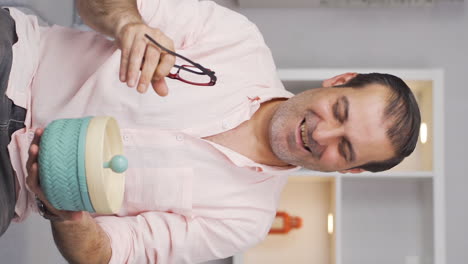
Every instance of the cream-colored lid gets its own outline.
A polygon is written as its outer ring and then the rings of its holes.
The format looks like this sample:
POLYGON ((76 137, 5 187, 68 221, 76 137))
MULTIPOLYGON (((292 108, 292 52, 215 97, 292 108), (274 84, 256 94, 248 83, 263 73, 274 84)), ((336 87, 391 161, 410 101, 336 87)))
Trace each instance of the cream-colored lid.
POLYGON ((120 129, 115 119, 111 117, 99 116, 91 119, 88 127, 86 139, 85 164, 87 184, 90 199, 96 213, 107 214, 117 213, 119 211, 123 201, 124 193, 125 177, 124 173, 117 173, 109 168, 105 168, 104 164, 110 161, 114 156, 123 154, 123 146, 120 134, 120 129))

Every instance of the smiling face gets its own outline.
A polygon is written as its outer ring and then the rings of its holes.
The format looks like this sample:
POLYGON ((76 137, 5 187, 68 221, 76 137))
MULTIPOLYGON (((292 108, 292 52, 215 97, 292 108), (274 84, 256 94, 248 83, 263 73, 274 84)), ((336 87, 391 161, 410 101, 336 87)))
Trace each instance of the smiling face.
POLYGON ((389 97, 390 89, 378 84, 373 84, 362 88, 324 88, 312 89, 299 94, 284 102, 278 107, 272 118, 269 133, 270 145, 274 153, 278 158, 286 163, 320 171, 342 171, 365 164, 371 161, 383 161, 391 158, 396 154, 386 133, 391 121, 384 121, 383 114, 389 97))

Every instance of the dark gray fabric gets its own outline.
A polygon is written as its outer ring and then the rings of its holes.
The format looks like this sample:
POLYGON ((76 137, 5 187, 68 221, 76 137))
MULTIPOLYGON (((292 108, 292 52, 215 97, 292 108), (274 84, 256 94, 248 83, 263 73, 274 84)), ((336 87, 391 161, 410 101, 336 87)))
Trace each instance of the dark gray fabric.
POLYGON ((12 133, 18 129, 23 128, 26 111, 22 108, 17 106, 5 95, 12 63, 12 45, 17 42, 17 38, 14 21, 7 10, 0 8, 0 236, 5 232, 14 216, 14 210, 16 201, 15 186, 15 177, 7 147, 10 141, 12 133))

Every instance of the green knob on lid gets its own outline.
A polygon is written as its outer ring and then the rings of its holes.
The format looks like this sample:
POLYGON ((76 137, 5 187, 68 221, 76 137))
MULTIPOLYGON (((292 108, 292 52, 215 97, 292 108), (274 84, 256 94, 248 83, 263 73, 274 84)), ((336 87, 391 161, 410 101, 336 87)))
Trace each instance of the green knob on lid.
POLYGON ((104 168, 109 168, 116 173, 122 173, 126 171, 128 167, 128 161, 126 157, 122 155, 115 155, 109 162, 105 162, 104 164, 104 168))

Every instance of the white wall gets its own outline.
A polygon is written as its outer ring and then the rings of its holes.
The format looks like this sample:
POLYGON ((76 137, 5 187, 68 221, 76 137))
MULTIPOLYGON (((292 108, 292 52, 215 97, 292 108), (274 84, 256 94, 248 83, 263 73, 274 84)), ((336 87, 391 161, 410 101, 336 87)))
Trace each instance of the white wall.
POLYGON ((46 18, 51 23, 59 24, 64 25, 71 25, 73 18, 73 6, 74 0, 63 0, 59 1, 55 0, 0 0, 0 5, 5 6, 27 6, 34 11, 35 14, 41 17, 46 18))

